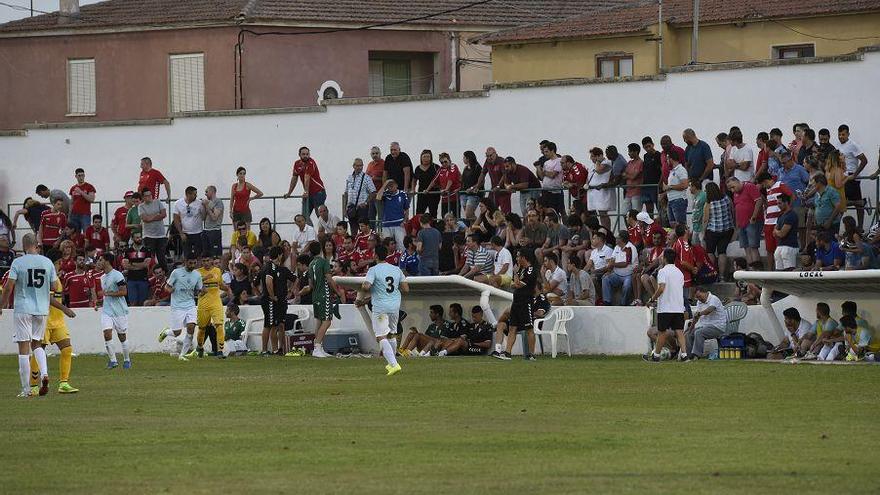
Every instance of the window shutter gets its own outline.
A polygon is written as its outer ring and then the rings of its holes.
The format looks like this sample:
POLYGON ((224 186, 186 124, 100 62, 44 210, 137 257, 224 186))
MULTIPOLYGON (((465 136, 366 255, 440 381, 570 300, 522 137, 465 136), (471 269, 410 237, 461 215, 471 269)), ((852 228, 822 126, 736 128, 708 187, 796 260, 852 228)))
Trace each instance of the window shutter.
POLYGON ((170 77, 170 84, 169 88, 171 108, 171 113, 203 111, 205 107, 204 84, 204 53, 190 54, 171 55, 169 67, 170 77))
POLYGON ((375 97, 380 96, 384 96, 383 73, 383 60, 369 60, 369 95, 375 97))
POLYGON ((411 95, 411 73, 410 60, 383 60, 383 74, 384 96, 411 95))
POLYGON ((95 63, 95 59, 78 59, 74 60, 68 60, 68 115, 94 115, 96 111, 95 63))

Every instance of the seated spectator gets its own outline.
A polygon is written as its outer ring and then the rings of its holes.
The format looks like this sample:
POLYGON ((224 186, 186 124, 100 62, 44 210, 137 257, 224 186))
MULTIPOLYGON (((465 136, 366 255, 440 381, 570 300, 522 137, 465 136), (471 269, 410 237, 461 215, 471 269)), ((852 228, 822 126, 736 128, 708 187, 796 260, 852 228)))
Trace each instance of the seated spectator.
POLYGON ((230 249, 233 259, 235 258, 241 245, 240 238, 244 239, 244 243, 248 245, 252 250, 257 244, 257 237, 249 228, 247 223, 243 221, 240 221, 235 223, 235 229, 231 236, 231 240, 230 249))
POLYGON ((245 327, 244 321, 239 318, 240 310, 238 305, 232 303, 227 306, 226 313, 226 320, 224 324, 225 344, 225 351, 227 356, 243 356, 247 354, 248 350, 246 340, 243 339, 245 327))
POLYGON ((864 234, 857 226, 855 218, 847 216, 843 218, 844 233, 841 237, 840 248, 845 254, 845 270, 859 270, 875 268, 877 261, 873 247, 864 241, 864 234))
POLYGON ((644 266, 639 270, 641 274, 639 279, 634 281, 640 283, 634 283, 634 296, 633 306, 643 306, 642 293, 649 294, 655 293, 657 289, 656 274, 662 264, 663 253, 665 249, 660 232, 654 232, 652 236, 652 246, 648 251, 644 266))
POLYGON ((259 234, 257 235, 258 243, 256 246, 252 246, 252 250, 259 248, 259 253, 268 253, 269 249, 274 246, 279 246, 281 243, 281 237, 274 228, 269 218, 262 218, 259 223, 259 234))
POLYGON ((449 305, 449 320, 445 328, 441 330, 441 335, 440 340, 436 346, 438 356, 443 357, 449 355, 455 355, 463 352, 467 345, 467 337, 471 330, 469 322, 463 319, 463 308, 459 303, 454 303, 449 305))
POLYGON ((813 332, 803 339, 810 342, 809 350, 803 357, 804 360, 833 360, 836 356, 836 351, 831 359, 827 359, 836 344, 843 341, 842 331, 839 327, 839 323, 830 317, 830 308, 827 303, 819 302, 816 307, 816 321, 813 327, 813 332))
POLYGON ((814 333, 813 327, 811 323, 801 318, 799 311, 796 308, 790 307, 783 310, 784 323, 786 334, 777 346, 769 351, 767 358, 776 360, 787 358, 791 356, 801 356, 808 352, 812 341, 812 340, 805 338, 814 333))
POLYGON ((357 248, 351 256, 352 270, 357 276, 364 276, 371 265, 372 266, 375 262, 375 249, 378 244, 378 237, 374 234, 368 238, 366 250, 357 248))
POLYGON ((841 305, 842 315, 840 323, 844 329, 844 334, 847 354, 846 361, 857 361, 862 359, 869 353, 875 353, 880 351, 880 339, 877 339, 871 326, 862 318, 858 316, 858 311, 857 304, 853 301, 846 301, 841 305))
POLYGON ((665 247, 667 242, 667 232, 662 227, 659 222, 655 221, 647 212, 638 212, 636 216, 640 238, 644 244, 644 248, 652 248, 658 245, 654 240, 658 240, 661 247, 665 247))
POLYGON ((539 251, 543 246, 548 237, 548 230, 546 225, 540 218, 539 213, 535 210, 528 210, 526 217, 526 222, 522 229, 519 239, 518 247, 522 247, 530 249, 534 252, 537 258, 539 251))
POLYGON ((511 253, 504 245, 504 241, 498 236, 493 236, 490 242, 491 246, 494 251, 493 264, 493 271, 491 275, 487 276, 481 273, 475 276, 474 280, 479 282, 488 284, 498 288, 509 289, 511 284, 514 271, 513 260, 511 253))
POLYGON ((150 298, 145 301, 143 306, 169 306, 171 293, 166 288, 166 274, 164 268, 160 265, 156 265, 153 269, 153 276, 149 278, 150 294, 150 298))
POLYGON ((592 278, 584 268, 584 261, 576 256, 568 258, 568 289, 565 300, 565 305, 587 306, 591 306, 595 305, 596 299, 596 289, 592 278))
POLYGON ((304 215, 299 214, 294 217, 294 223, 292 247, 301 253, 306 253, 307 245, 311 242, 317 240, 317 234, 314 228, 308 224, 304 215))
POLYGON ((696 310, 686 332, 687 346, 690 352, 690 359, 705 358, 704 345, 705 341, 719 338, 727 334, 727 313, 720 299, 703 286, 698 286, 695 290, 695 296, 697 300, 696 310))
MULTIPOLYGON (((387 237, 382 241, 382 245, 386 248, 387 255, 385 261, 390 264, 396 266, 400 263, 402 252, 397 249, 397 244, 395 239, 391 237, 387 237)), ((407 237, 405 235, 404 239, 407 237)))
POLYGON ((317 219, 318 221, 317 236, 322 238, 330 236, 336 232, 336 226, 341 223, 339 218, 329 212, 329 209, 324 205, 322 205, 317 208, 317 219))
POLYGON ((109 231, 102 225, 103 217, 99 214, 97 214, 92 216, 92 224, 85 229, 85 242, 86 246, 93 246, 105 252, 109 250, 110 242, 109 231))
POLYGON ((336 224, 334 232, 331 236, 331 240, 333 241, 337 248, 337 250, 342 247, 343 242, 346 236, 348 236, 348 227, 347 222, 341 221, 336 224))
POLYGON ((232 269, 232 277, 227 286, 227 298, 230 303, 238 305, 245 305, 250 304, 250 301, 254 294, 253 287, 249 275, 248 267, 242 263, 235 263, 232 269))
MULTIPOLYGON (((748 305, 755 305, 759 303, 761 292, 761 288, 755 284, 737 280, 736 283, 736 294, 733 300, 742 302, 748 305)), ((744 258, 737 258, 735 261, 735 270, 762 271, 763 267, 761 263, 757 262, 749 266, 744 258)))
POLYGON ((404 251, 399 261, 399 266, 406 276, 419 276, 419 255, 416 249, 416 244, 411 236, 406 236, 404 239, 404 251))
POLYGON ((467 236, 467 252, 464 266, 458 274, 469 279, 474 279, 478 275, 482 275, 486 277, 493 275, 493 258, 486 248, 481 245, 477 235, 473 234, 467 236))
POLYGON ((521 247, 520 239, 522 235, 523 224, 520 216, 514 213, 510 213, 505 216, 506 228, 504 233, 505 241, 505 246, 512 249, 521 247))
POLYGON ((571 214, 566 219, 566 224, 569 234, 569 242, 561 247, 562 259, 568 259, 573 256, 580 257, 584 262, 586 252, 590 239, 590 232, 583 224, 580 218, 577 214, 571 214))
MULTIPOLYGON (((593 279, 595 285, 602 286, 602 280, 606 273, 611 270, 613 259, 613 250, 605 242, 606 237, 604 233, 597 231, 593 233, 591 241, 592 250, 586 265, 586 269, 593 279)), ((605 301, 608 305, 611 301, 605 301)))
POLYGON ((565 271, 559 265, 559 261, 557 255, 551 252, 546 255, 543 264, 543 291, 552 304, 560 304, 564 299, 568 292, 568 278, 565 271))
POLYGON ((358 230, 353 240, 355 249, 367 249, 369 238, 375 235, 375 234, 370 226, 369 220, 363 219, 358 221, 358 230))
POLYGON ((409 332, 402 342, 400 347, 402 355, 409 357, 423 357, 430 356, 431 351, 436 343, 440 342, 441 334, 449 323, 443 319, 444 311, 442 305, 432 305, 429 309, 429 316, 431 323, 422 334, 416 327, 411 327, 409 332))
POLYGON ((629 236, 627 231, 623 230, 619 232, 617 239, 617 244, 612 252, 611 259, 611 264, 612 270, 602 278, 603 301, 607 305, 614 305, 613 292, 616 288, 621 288, 621 297, 619 305, 623 306, 628 304, 627 303, 632 291, 632 277, 634 269, 638 262, 638 253, 636 248, 629 240, 629 236))
POLYGON ((544 221, 547 228, 547 237, 544 243, 536 253, 536 257, 539 263, 543 261, 543 257, 551 253, 555 253, 560 260, 562 255, 562 247, 568 245, 570 235, 567 227, 560 224, 558 215, 554 212, 550 212, 545 217, 544 221))
POLYGON ((815 262, 811 270, 820 271, 837 271, 843 268, 845 260, 845 256, 838 243, 829 232, 818 232, 816 239, 815 262))

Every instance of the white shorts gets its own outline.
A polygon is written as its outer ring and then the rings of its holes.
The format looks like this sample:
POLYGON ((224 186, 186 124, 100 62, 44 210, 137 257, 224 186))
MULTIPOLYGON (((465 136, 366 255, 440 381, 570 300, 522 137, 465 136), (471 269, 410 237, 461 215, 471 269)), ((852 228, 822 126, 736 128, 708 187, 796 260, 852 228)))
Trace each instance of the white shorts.
POLYGON ((248 350, 246 343, 242 340, 232 340, 230 341, 225 341, 224 349, 227 355, 236 352, 240 352, 242 351, 247 352, 248 350))
POLYGON ((43 341, 46 329, 47 315, 33 315, 21 313, 14 313, 14 342, 39 341, 43 341))
POLYGON ((188 324, 197 324, 197 308, 193 307, 185 310, 172 309, 171 312, 170 329, 174 331, 185 329, 188 324))
POLYGON ((775 266, 776 270, 785 270, 792 269, 797 267, 798 249, 790 246, 777 246, 774 254, 775 266))
POLYGON ((118 334, 126 334, 128 327, 128 319, 127 315, 113 317, 102 313, 101 316, 101 320, 102 330, 110 330, 114 331, 118 334))
POLYGON ((373 330, 376 337, 382 337, 386 336, 390 333, 396 333, 398 321, 399 313, 377 313, 373 312, 371 315, 373 330))

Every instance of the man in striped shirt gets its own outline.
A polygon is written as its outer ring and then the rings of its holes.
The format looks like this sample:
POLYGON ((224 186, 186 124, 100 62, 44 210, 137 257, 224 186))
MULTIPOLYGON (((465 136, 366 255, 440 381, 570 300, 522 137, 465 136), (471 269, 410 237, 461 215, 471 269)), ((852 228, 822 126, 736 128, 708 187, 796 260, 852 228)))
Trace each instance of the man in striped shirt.
POLYGON ((464 266, 459 274, 465 278, 472 279, 479 274, 486 276, 492 275, 494 270, 494 258, 488 250, 481 245, 476 234, 467 235, 467 246, 466 261, 464 266))
POLYGON ((763 230, 764 234, 765 246, 767 253, 767 261, 766 265, 771 271, 775 265, 774 258, 774 253, 777 246, 777 241, 773 234, 778 218, 782 212, 779 207, 779 203, 778 199, 780 194, 786 194, 790 197, 795 197, 790 188, 778 180, 775 181, 768 171, 764 171, 756 176, 756 182, 760 185, 762 193, 765 196, 764 201, 764 226, 763 230))

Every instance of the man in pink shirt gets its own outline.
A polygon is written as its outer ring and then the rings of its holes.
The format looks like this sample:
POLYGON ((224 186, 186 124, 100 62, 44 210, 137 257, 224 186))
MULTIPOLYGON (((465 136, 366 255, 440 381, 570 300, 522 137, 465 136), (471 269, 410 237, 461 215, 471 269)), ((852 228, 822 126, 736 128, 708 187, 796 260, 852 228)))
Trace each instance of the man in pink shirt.
POLYGON ((762 213, 763 203, 760 188, 752 182, 744 182, 735 177, 729 177, 726 182, 727 187, 733 194, 735 221, 736 226, 739 230, 739 244, 745 251, 747 261, 749 265, 760 260, 759 249, 763 224, 762 219, 762 213))
POLYGON ((643 182, 643 163, 640 157, 641 147, 638 143, 630 143, 628 146, 628 154, 630 159, 627 164, 624 173, 625 182, 627 186, 625 193, 623 212, 634 210, 638 212, 642 210, 642 190, 640 186, 643 182))

